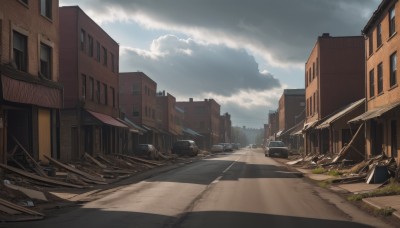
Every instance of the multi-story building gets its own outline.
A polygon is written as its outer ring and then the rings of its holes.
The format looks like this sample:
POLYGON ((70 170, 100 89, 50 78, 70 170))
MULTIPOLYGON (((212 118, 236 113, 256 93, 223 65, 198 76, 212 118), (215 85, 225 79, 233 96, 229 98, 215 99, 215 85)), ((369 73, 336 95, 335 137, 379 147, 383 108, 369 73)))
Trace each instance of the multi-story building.
POLYGON ((66 161, 79 159, 85 152, 90 154, 119 152, 119 131, 127 126, 118 121, 119 113, 118 86, 119 45, 89 17, 77 6, 60 7, 60 81, 64 87, 64 107, 61 113, 61 158, 66 161))
POLYGON ((279 115, 277 111, 272 111, 270 110, 268 114, 268 119, 269 135, 268 140, 275 140, 276 138, 276 134, 278 133, 279 129, 279 115))
POLYGON ((400 10, 400 6, 398 2, 393 0, 383 0, 373 15, 369 20, 362 31, 365 37, 366 54, 365 58, 366 64, 365 80, 366 86, 366 112, 350 122, 365 122, 366 128, 366 147, 365 149, 368 156, 375 156, 383 153, 398 160, 398 156, 400 113, 400 89, 398 86, 399 80, 397 74, 397 52, 400 51, 400 39, 397 31, 399 31, 399 24, 396 15, 400 10))
POLYGON ((365 69, 364 64, 364 39, 362 36, 342 37, 333 37, 326 33, 318 37, 317 41, 305 65, 305 82, 306 90, 305 94, 306 108, 306 113, 304 129, 305 149, 305 153, 326 153, 329 149, 329 131, 325 130, 318 131, 314 130, 314 126, 336 110, 364 97, 364 90, 365 86, 363 82, 365 69))
POLYGON ((223 114, 225 115, 221 115, 220 120, 220 138, 219 142, 226 143, 232 143, 231 136, 231 127, 232 129, 231 115, 228 113, 223 114))
POLYGON ((119 94, 121 111, 125 113, 125 117, 145 130, 144 135, 139 138, 139 143, 145 143, 152 144, 158 147, 160 146, 159 137, 159 133, 157 121, 157 113, 156 115, 157 106, 156 93, 158 84, 145 74, 142 72, 126 72, 124 73, 120 73, 120 78, 119 82, 120 88, 119 94))
POLYGON ((298 141, 296 135, 296 139, 290 135, 292 128, 300 123, 303 123, 305 115, 305 89, 285 89, 279 101, 279 106, 277 112, 279 116, 279 124, 277 136, 281 140, 292 149, 297 149, 298 141))
POLYGON ((185 126, 201 134, 204 137, 199 137, 197 144, 199 144, 199 147, 205 149, 210 149, 213 144, 219 143, 219 139, 220 133, 219 131, 220 127, 220 105, 213 99, 206 99, 203 101, 194 101, 191 97, 188 102, 177 102, 177 106, 184 110, 185 116, 185 121, 184 126, 185 126))
POLYGON ((0 112, 0 163, 7 163, 7 152, 16 149, 18 143, 37 160, 46 163, 45 155, 59 159, 58 131, 59 123, 59 111, 62 106, 62 86, 57 83, 59 79, 59 63, 57 57, 59 53, 59 19, 58 0, 50 1, 30 1, 0 1, 0 65, 1 87, 0 112))
POLYGON ((168 152, 172 147, 173 143, 177 140, 180 135, 182 135, 183 121, 181 113, 176 107, 176 98, 169 93, 165 94, 165 91, 158 93, 156 98, 157 104, 157 128, 160 132, 160 140, 159 149, 164 152, 168 152))

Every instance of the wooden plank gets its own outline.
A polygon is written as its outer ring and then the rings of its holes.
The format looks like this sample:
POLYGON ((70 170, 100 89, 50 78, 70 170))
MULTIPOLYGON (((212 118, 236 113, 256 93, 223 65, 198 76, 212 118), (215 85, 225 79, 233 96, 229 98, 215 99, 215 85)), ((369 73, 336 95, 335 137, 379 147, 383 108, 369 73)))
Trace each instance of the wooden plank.
POLYGON ((39 175, 43 177, 47 177, 47 175, 43 170, 42 168, 29 153, 22 145, 13 135, 12 138, 18 145, 26 155, 34 164, 36 168, 35 170, 39 175))
POLYGON ((35 174, 29 173, 19 169, 2 164, 0 164, 0 167, 4 169, 8 170, 21 175, 32 179, 50 184, 63 186, 68 187, 81 188, 85 188, 82 186, 71 184, 64 182, 53 180, 49 178, 39 176, 35 174))
POLYGON ((106 167, 107 169, 107 166, 103 164, 99 161, 88 154, 86 153, 83 155, 90 160, 101 168, 105 169, 106 167))
POLYGON ((121 154, 117 154, 115 155, 131 159, 135 161, 144 163, 152 165, 158 166, 162 165, 159 163, 151 162, 147 160, 142 159, 135 157, 121 154))
POLYGON ((64 164, 60 162, 45 155, 43 156, 50 161, 58 166, 63 168, 69 171, 84 177, 90 180, 102 182, 106 182, 105 181, 103 178, 96 176, 90 174, 77 169, 70 166, 64 164))
POLYGON ((5 213, 11 215, 15 215, 23 213, 17 210, 15 210, 6 206, 0 204, 0 211, 4 212, 5 213))
POLYGON ((41 213, 36 211, 31 210, 21 206, 17 205, 13 203, 0 198, 0 204, 1 204, 12 209, 23 212, 28 214, 35 215, 43 216, 45 215, 41 213))
POLYGON ((5 186, 12 189, 19 191, 23 193, 32 199, 36 199, 44 201, 48 201, 46 197, 43 192, 41 192, 36 190, 30 189, 15 185, 8 183, 4 183, 5 186))

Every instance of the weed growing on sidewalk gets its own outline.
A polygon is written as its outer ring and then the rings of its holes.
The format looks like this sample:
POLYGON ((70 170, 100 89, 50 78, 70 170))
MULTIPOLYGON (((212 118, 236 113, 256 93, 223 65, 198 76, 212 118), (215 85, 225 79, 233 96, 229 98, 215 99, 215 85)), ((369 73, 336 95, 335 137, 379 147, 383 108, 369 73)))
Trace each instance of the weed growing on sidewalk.
POLYGON ((376 209, 374 210, 374 214, 377 215, 384 216, 388 216, 392 215, 392 214, 395 210, 394 208, 388 207, 383 207, 385 208, 376 209))
POLYGON ((324 168, 320 167, 313 169, 312 172, 314 174, 322 174, 326 172, 326 170, 324 168))
POLYGON ((393 179, 391 179, 389 184, 383 187, 384 188, 377 189, 373 191, 366 193, 352 195, 347 198, 350 201, 359 201, 363 199, 364 198, 376 197, 380 196, 399 195, 400 195, 400 184, 393 179))

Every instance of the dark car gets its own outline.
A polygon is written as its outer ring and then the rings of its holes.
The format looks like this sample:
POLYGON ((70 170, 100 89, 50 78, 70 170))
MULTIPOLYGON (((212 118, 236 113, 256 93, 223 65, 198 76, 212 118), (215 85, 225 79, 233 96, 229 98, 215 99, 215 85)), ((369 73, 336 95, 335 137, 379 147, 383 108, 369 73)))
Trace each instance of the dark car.
POLYGON ((282 141, 270 141, 267 145, 265 149, 265 156, 276 157, 288 158, 289 152, 288 148, 285 145, 282 141))
POLYGON ((148 159, 154 160, 158 159, 158 152, 156 148, 151 144, 140 144, 135 148, 134 153, 135 155, 140 157, 144 157, 148 159))
POLYGON ((199 150, 196 144, 193 140, 177 140, 173 145, 172 149, 172 153, 183 156, 183 155, 192 156, 197 156, 199 151, 199 150))

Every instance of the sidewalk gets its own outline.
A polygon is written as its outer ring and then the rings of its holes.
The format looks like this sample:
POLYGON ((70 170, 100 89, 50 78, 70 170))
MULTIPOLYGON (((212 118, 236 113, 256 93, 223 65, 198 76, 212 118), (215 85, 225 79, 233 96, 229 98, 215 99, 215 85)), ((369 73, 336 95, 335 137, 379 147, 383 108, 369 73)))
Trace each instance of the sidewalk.
MULTIPOLYGON (((377 209, 389 208, 390 207, 396 210, 391 214, 400 220, 400 195, 394 195, 392 196, 382 196, 378 197, 366 198, 362 199, 363 202, 377 209)), ((379 188, 382 184, 368 184, 364 182, 359 183, 337 184, 330 187, 331 191, 351 193, 354 194, 359 194, 369 192, 379 188)), ((323 174, 312 174, 312 170, 299 168, 288 165, 285 163, 291 160, 285 159, 275 159, 279 162, 285 165, 291 169, 294 169, 302 173, 304 177, 317 181, 322 181, 330 179, 335 179, 335 177, 323 174)))

